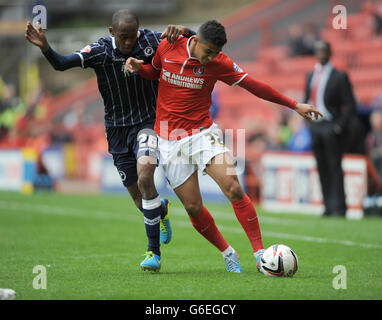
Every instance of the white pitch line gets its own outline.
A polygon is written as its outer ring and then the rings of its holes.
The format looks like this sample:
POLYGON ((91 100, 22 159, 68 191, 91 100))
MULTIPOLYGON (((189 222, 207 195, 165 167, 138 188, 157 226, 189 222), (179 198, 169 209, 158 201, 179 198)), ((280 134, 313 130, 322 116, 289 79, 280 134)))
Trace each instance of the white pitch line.
MULTIPOLYGON (((68 216, 88 218, 94 218, 108 220, 120 220, 143 221, 143 217, 138 213, 128 213, 100 211, 98 210, 93 211, 74 208, 68 208, 34 203, 24 204, 16 202, 6 201, 0 200, 0 208, 10 210, 20 210, 30 212, 68 216)), ((341 240, 293 234, 266 231, 261 233, 266 236, 310 242, 320 243, 337 244, 347 246, 359 247, 371 249, 382 249, 382 245, 365 243, 360 243, 348 240, 341 240)), ((219 225, 219 229, 227 232, 238 233, 244 233, 242 228, 219 225)), ((187 217, 184 209, 178 208, 171 208, 171 214, 176 213, 175 215, 187 217)), ((173 224, 178 227, 189 227, 191 226, 190 222, 182 221, 172 221, 173 224)), ((214 212, 214 214, 218 214, 219 218, 226 217, 225 220, 233 220, 237 219, 229 215, 229 213, 219 212, 214 212)), ((276 219, 277 221, 283 219, 276 219)))

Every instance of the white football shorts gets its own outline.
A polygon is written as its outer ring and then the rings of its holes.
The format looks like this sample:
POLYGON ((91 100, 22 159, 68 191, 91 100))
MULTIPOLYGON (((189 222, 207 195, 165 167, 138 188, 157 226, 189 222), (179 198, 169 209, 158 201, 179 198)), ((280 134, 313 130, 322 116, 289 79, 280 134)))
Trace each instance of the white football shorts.
POLYGON ((211 159, 220 154, 231 151, 224 145, 222 137, 222 132, 215 123, 214 124, 198 133, 190 136, 185 137, 179 140, 174 140, 170 141, 159 137, 159 144, 160 158, 159 162, 164 171, 170 186, 174 189, 181 185, 197 170, 204 172, 205 168, 211 161, 211 159))

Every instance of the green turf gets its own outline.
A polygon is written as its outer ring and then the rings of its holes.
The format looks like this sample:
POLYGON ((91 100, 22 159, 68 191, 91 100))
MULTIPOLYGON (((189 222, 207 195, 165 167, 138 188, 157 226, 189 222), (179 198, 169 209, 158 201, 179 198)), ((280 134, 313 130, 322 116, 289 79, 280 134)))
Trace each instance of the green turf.
POLYGON ((360 221, 351 221, 338 218, 324 218, 313 216, 267 213, 258 209, 265 247, 278 243, 286 244, 295 250, 299 258, 299 269, 294 278, 269 278, 257 272, 250 244, 235 217, 230 204, 206 204, 226 239, 239 253, 243 274, 228 274, 220 253, 194 230, 179 202, 172 200, 173 241, 169 244, 162 246, 162 268, 160 273, 142 272, 139 267, 147 242, 144 230, 143 219, 128 196, 106 195, 90 196, 43 193, 27 196, 14 193, 0 193, 0 288, 11 288, 16 291, 18 299, 230 299, 382 299, 382 278, 380 270, 382 259, 382 218, 366 218, 360 221), (44 265, 47 271, 47 288, 38 290, 32 287, 34 277, 33 268, 37 265, 44 265), (332 284, 335 276, 332 269, 337 265, 344 265, 347 272, 346 289, 334 289, 332 284))

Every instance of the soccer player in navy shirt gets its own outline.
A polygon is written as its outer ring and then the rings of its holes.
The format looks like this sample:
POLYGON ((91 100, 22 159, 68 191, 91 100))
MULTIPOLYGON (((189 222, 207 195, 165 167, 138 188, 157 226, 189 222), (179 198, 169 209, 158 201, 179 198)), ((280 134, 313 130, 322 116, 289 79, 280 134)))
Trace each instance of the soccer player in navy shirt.
POLYGON ((119 172, 124 185, 128 190, 138 208, 143 212, 145 225, 149 243, 145 258, 140 265, 143 270, 150 270, 159 271, 161 265, 160 256, 160 241, 167 244, 171 239, 171 227, 168 215, 168 201, 160 198, 154 185, 154 173, 156 166, 157 138, 152 131, 155 121, 158 81, 147 80, 134 73, 127 72, 124 67, 127 58, 134 57, 143 60, 147 63, 151 61, 161 40, 165 37, 171 44, 182 34, 186 36, 193 32, 183 26, 169 25, 163 33, 139 28, 139 21, 137 16, 129 10, 119 10, 113 14, 111 27, 109 27, 110 35, 88 45, 81 50, 69 55, 62 55, 56 52, 50 47, 45 34, 40 26, 35 27, 28 21, 25 35, 28 41, 40 48, 43 54, 53 67, 57 70, 63 71, 74 67, 93 68, 97 77, 98 87, 104 102, 105 110, 105 125, 109 151, 113 157, 114 163, 119 172))

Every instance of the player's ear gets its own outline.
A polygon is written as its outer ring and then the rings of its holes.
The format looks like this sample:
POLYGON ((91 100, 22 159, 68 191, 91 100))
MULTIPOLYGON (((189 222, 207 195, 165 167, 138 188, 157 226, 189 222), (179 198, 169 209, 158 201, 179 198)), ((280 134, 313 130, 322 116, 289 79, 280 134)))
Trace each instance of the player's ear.
POLYGON ((109 31, 111 35, 114 35, 114 31, 112 27, 109 27, 109 31))

